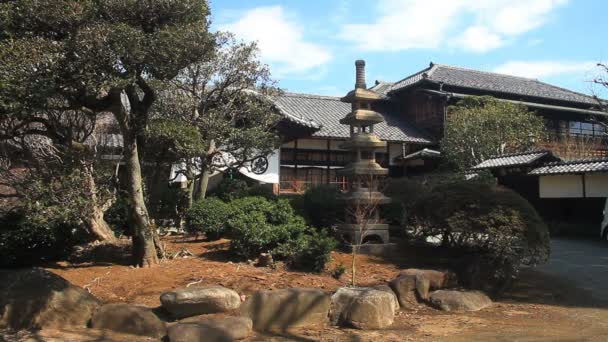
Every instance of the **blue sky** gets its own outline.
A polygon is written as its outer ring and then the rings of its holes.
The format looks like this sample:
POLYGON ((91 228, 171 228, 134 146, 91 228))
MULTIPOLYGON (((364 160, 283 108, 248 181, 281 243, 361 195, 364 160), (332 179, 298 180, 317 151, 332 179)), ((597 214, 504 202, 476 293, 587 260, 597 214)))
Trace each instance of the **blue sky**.
POLYGON ((212 0, 213 29, 232 31, 241 39, 259 42, 262 61, 268 64, 279 86, 289 91, 341 96, 351 89, 354 83, 354 59, 366 59, 368 87, 376 80, 396 81, 428 66, 432 62, 493 71, 534 78, 584 93, 598 92, 605 99, 606 93, 592 86, 589 81, 599 73, 595 63, 608 61, 608 47, 606 43, 608 28, 608 1, 602 0, 380 0, 373 1, 348 0, 212 0))

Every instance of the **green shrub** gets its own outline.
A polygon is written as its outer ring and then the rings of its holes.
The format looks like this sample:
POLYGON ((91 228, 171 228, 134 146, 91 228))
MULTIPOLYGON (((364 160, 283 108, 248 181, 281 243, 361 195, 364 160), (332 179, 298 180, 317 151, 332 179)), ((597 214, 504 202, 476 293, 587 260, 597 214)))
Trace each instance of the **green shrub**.
POLYGON ((268 200, 262 197, 246 197, 234 200, 230 204, 232 211, 232 215, 228 222, 232 238, 231 243, 231 249, 236 255, 248 259, 254 259, 262 253, 271 253, 276 260, 285 260, 288 265, 294 269, 319 272, 323 270, 325 264, 329 261, 330 253, 337 246, 337 242, 324 232, 319 232, 307 226, 304 219, 296 214, 289 201, 285 199, 279 199, 275 201, 268 200))
POLYGON ((248 186, 245 180, 239 179, 224 178, 217 186, 213 191, 212 194, 217 197, 227 202, 231 201, 235 199, 240 198, 247 196, 248 190, 248 186))
POLYGON ((248 259, 254 259, 262 253, 268 252, 291 239, 297 239, 307 228, 303 219, 294 214, 293 210, 286 200, 270 201, 261 197, 246 197, 231 201, 233 212, 232 216, 228 221, 229 228, 231 233, 231 249, 236 255, 248 259))
POLYGON ((186 231, 191 234, 205 234, 207 238, 212 240, 220 238, 226 231, 227 223, 232 213, 232 206, 217 198, 209 197, 195 202, 191 208, 186 211, 186 231))
POLYGON ((12 213, 0 219, 0 267, 16 267, 29 266, 57 259, 69 255, 73 246, 77 244, 85 241, 85 237, 80 234, 82 228, 71 224, 59 221, 35 222, 18 213, 12 213))
POLYGON ((273 189, 271 185, 267 184, 258 184, 251 186, 247 191, 247 195, 253 197, 263 197, 267 199, 276 199, 277 197, 273 191, 273 189))
POLYGON ((330 227, 336 224, 344 215, 344 203, 340 198, 341 194, 337 187, 329 185, 318 185, 307 190, 303 197, 303 206, 306 218, 309 223, 317 228, 330 227))
POLYGON ((383 213, 383 217, 389 222, 393 224, 401 225, 405 224, 413 206, 419 198, 425 195, 429 191, 428 187, 417 181, 405 178, 389 178, 386 182, 384 193, 386 196, 390 197, 392 201, 387 205, 382 207, 383 213))
POLYGON ((291 239, 286 242, 281 244, 270 253, 285 260, 288 266, 294 269, 304 271, 321 272, 325 269, 325 264, 330 261, 330 254, 337 246, 337 242, 334 238, 330 236, 324 231, 318 232, 313 230, 308 234, 303 234, 295 239, 291 239))
POLYGON ((444 247, 461 250, 465 253, 481 256, 481 263, 485 269, 476 272, 481 279, 471 281, 496 293, 506 289, 515 277, 521 265, 531 265, 547 261, 550 250, 548 229, 534 208, 521 196, 510 190, 493 187, 483 183, 465 181, 438 185, 411 206, 416 215, 406 232, 416 237, 424 239, 432 236, 440 239, 444 247))
POLYGON ((108 210, 104 214, 104 219, 110 226, 116 235, 125 235, 130 236, 130 209, 128 201, 125 196, 118 196, 116 200, 108 210))

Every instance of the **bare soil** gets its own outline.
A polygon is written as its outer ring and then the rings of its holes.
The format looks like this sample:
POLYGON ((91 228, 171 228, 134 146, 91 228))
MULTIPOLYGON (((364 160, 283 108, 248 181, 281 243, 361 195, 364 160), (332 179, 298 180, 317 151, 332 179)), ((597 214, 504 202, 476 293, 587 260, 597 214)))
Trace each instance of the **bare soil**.
MULTIPOLYGON (((608 303, 599 302, 570 282, 532 269, 523 270, 520 280, 509 293, 488 309, 470 313, 445 313, 422 305, 414 310, 400 311, 392 327, 382 331, 361 331, 329 327, 319 330, 294 331, 281 336, 255 335, 251 341, 517 341, 608 341, 608 303)), ((191 284, 208 285, 220 285, 231 288, 246 296, 258 290, 294 287, 313 287, 331 290, 350 284, 350 253, 333 252, 331 262, 324 273, 316 274, 289 271, 280 265, 276 267, 256 267, 249 263, 236 261, 228 252, 229 240, 208 242, 179 237, 164 238, 169 254, 183 251, 192 256, 163 261, 160 265, 152 268, 134 268, 129 265, 127 244, 122 253, 96 253, 92 262, 85 257, 74 261, 64 261, 46 265, 47 269, 88 290, 94 295, 106 302, 125 302, 155 307, 159 305, 159 296, 162 292, 191 284), (346 266, 346 271, 339 280, 332 277, 330 272, 340 265, 346 266)), ((384 283, 395 277, 401 269, 421 265, 421 260, 429 260, 428 256, 412 251, 404 251, 403 256, 383 258, 361 255, 357 257, 357 285, 366 286, 384 283)), ((54 340, 40 335, 42 341, 54 340)), ((58 333, 41 332, 50 336, 58 333)))

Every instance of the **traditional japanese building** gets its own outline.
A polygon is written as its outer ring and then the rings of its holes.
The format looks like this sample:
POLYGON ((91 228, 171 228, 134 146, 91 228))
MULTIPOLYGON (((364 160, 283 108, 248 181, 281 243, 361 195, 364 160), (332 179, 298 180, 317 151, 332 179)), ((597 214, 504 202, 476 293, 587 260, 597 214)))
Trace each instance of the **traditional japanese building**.
MULTIPOLYGON (((437 165, 440 154, 439 142, 443 135, 449 106, 468 96, 488 95, 503 101, 523 104, 544 118, 546 127, 553 139, 543 146, 564 158, 602 157, 608 155, 608 151, 603 143, 605 132, 602 126, 589 121, 592 115, 607 115, 596 109, 599 103, 596 98, 532 79, 432 63, 428 67, 397 82, 376 81, 374 85, 366 89, 379 97, 371 105, 371 109, 381 114, 386 121, 375 125, 374 133, 386 143, 386 149, 376 152, 376 159, 382 167, 387 168, 391 177, 420 174, 433 169, 437 165)), ((340 124, 340 119, 351 111, 351 106, 336 97, 294 93, 285 93, 272 98, 277 109, 285 118, 281 128, 285 141, 277 155, 279 160, 280 193, 300 192, 315 184, 334 184, 345 189, 346 179, 337 172, 349 162, 349 152, 339 147, 340 143, 350 137, 349 127, 340 124)))

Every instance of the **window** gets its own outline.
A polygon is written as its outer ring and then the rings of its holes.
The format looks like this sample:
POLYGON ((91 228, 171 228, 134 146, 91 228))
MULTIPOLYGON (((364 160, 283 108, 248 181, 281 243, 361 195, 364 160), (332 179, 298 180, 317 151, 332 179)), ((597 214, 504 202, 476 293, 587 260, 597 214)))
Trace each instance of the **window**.
POLYGON ((573 135, 596 136, 603 136, 606 132, 605 128, 601 125, 588 122, 570 121, 569 124, 569 131, 568 129, 569 134, 573 135))

